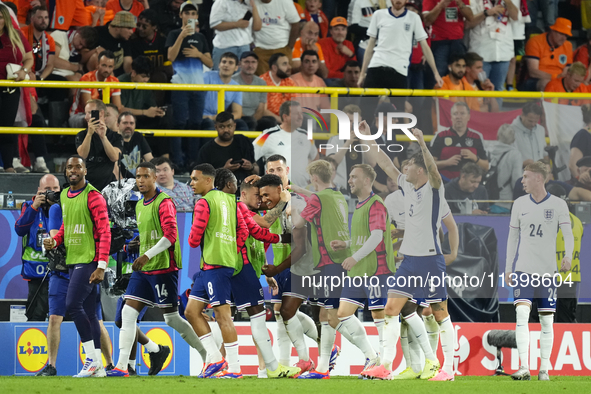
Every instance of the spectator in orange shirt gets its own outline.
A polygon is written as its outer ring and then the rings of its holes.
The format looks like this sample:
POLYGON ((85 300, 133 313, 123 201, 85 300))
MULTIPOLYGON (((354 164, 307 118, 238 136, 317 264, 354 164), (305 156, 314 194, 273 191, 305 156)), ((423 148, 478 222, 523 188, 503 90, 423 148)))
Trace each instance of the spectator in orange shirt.
POLYGON ((320 66, 317 75, 324 79, 328 74, 328 70, 325 64, 325 58, 321 47, 318 43, 319 32, 319 28, 317 24, 309 20, 303 27, 300 33, 300 37, 296 41, 292 53, 292 68, 294 73, 300 71, 301 63, 301 56, 304 51, 308 50, 312 50, 318 53, 320 61, 320 66))
POLYGON ((322 4, 322 0, 306 0, 306 13, 305 11, 306 20, 315 22, 320 28, 320 37, 325 39, 328 35, 329 25, 329 21, 325 13, 321 10, 322 4))
POLYGON ((115 15, 121 11, 126 11, 130 12, 137 18, 139 18, 139 14, 145 9, 150 8, 146 0, 109 0, 106 5, 106 10, 112 10, 115 15))
POLYGON ((94 27, 99 26, 103 26, 114 19, 115 13, 112 9, 106 10, 107 0, 87 0, 85 9, 86 9, 88 16, 88 25, 94 27))
POLYGON ((585 84, 589 83, 591 79, 591 73, 589 67, 591 64, 591 57, 590 59, 591 51, 590 52, 591 44, 591 30, 587 30, 587 42, 581 46, 575 51, 573 60, 576 62, 581 62, 588 70, 587 75, 585 80, 585 84))
POLYGON ((330 79, 334 78, 338 79, 343 78, 343 68, 348 61, 356 60, 353 43, 350 41, 346 40, 348 23, 346 19, 342 17, 337 17, 332 19, 330 26, 330 32, 331 36, 321 39, 318 43, 326 56, 325 61, 328 71, 328 78, 330 79))
MULTIPOLYGON (((584 82, 587 70, 585 66, 580 62, 575 62, 569 67, 565 77, 557 78, 554 79, 547 84, 545 88, 545 92, 583 93, 587 93, 591 92, 590 88, 582 82, 584 82)), ((558 101, 559 104, 570 105, 576 105, 578 106, 584 104, 589 103, 589 100, 560 98, 558 101)))
MULTIPOLYGON (((443 86, 439 88, 435 85, 435 89, 446 90, 464 90, 475 91, 474 87, 465 79, 466 69, 466 63, 465 56, 460 54, 455 54, 450 57, 448 68, 449 74, 442 78, 443 82, 443 86)), ((478 111, 480 110, 480 106, 476 97, 450 97, 449 100, 455 102, 464 102, 469 106, 470 110, 478 111)))
MULTIPOLYGON (((291 76, 291 79, 295 82, 297 86, 306 87, 326 87, 326 85, 322 79, 316 75, 317 70, 319 66, 319 60, 318 55, 315 51, 307 50, 302 55, 302 67, 300 72, 291 76)), ((330 108, 330 104, 326 95, 310 94, 297 94, 296 96, 302 107, 307 107, 316 110, 323 108, 327 109, 330 108)))
POLYGON ((519 84, 518 89, 525 91, 543 91, 546 85, 551 80, 558 77, 564 77, 568 67, 573 63, 573 56, 572 45, 566 38, 572 36, 571 29, 572 24, 568 19, 562 18, 556 18, 555 24, 550 27, 551 31, 534 37, 529 40, 526 45, 527 77, 519 84))
POLYGON ((18 12, 17 15, 18 21, 21 26, 25 26, 27 23, 27 17, 30 11, 35 7, 42 5, 41 0, 8 0, 16 5, 17 5, 18 12))
POLYGON ((33 55, 35 62, 30 77, 34 79, 44 80, 52 73, 54 68, 55 48, 55 42, 52 36, 46 33, 49 23, 49 17, 48 10, 43 6, 37 6, 31 10, 31 24, 22 28, 23 33, 33 48, 33 55))
MULTIPOLYGON (((276 53, 271 56, 269 63, 270 70, 261 76, 268 86, 297 86, 294 81, 290 78, 292 70, 289 62, 289 58, 283 53, 276 53)), ((278 122, 282 121, 279 115, 279 109, 282 103, 292 100, 293 94, 289 93, 267 93, 267 108, 275 117, 278 122)))
MULTIPOLYGON (((73 103, 70 113, 69 126, 75 128, 79 128, 84 126, 85 112, 85 108, 88 101, 92 99, 103 99, 103 89, 84 88, 78 90, 73 103)), ((80 82, 119 82, 118 78, 112 75, 115 61, 115 56, 111 51, 105 50, 98 55, 99 65, 97 70, 89 72, 81 77, 80 82)), ((121 109, 121 93, 120 89, 110 89, 110 95, 111 103, 121 109)))

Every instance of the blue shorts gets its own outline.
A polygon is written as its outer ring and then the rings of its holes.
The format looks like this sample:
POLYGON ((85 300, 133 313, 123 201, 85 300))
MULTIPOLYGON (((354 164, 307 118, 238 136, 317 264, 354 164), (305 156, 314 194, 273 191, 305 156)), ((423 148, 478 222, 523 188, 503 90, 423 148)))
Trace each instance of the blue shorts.
POLYGON ((308 298, 307 296, 298 292, 292 291, 292 277, 291 270, 288 268, 277 275, 273 278, 276 280, 279 290, 277 295, 272 296, 271 303, 282 303, 282 297, 291 297, 298 298, 304 300, 308 298))
POLYGON ((388 278, 391 275, 380 275, 373 277, 368 277, 367 281, 370 286, 364 286, 364 277, 359 277, 355 280, 352 279, 351 284, 348 283, 343 287, 340 299, 341 302, 347 302, 363 308, 367 300, 369 310, 377 310, 384 309, 387 301, 388 283, 388 278), (375 286, 371 286, 370 278, 378 278, 372 280, 375 286))
POLYGON ((405 256, 400 266, 393 277, 390 281, 388 294, 394 294, 403 296, 412 299, 424 299, 427 304, 441 302, 447 299, 447 292, 445 279, 446 271, 445 261, 443 255, 436 255, 432 256, 405 256))
POLYGON ((321 268, 321 272, 315 275, 316 276, 312 279, 313 283, 323 283, 325 288, 314 288, 314 294, 318 296, 318 305, 323 307, 326 309, 338 309, 340 303, 339 303, 342 292, 342 285, 341 288, 330 289, 329 286, 332 285, 325 280, 328 277, 338 277, 339 279, 347 276, 341 265, 335 264, 327 265, 321 268))
POLYGON ((254 270, 251 264, 244 264, 240 273, 231 278, 233 300, 238 310, 243 310, 246 308, 258 305, 261 305, 265 303, 263 289, 261 283, 254 270))
POLYGON ((194 283, 189 298, 202 302, 206 304, 211 304, 213 307, 232 303, 232 279, 234 272, 234 268, 227 267, 223 267, 207 270, 201 270, 194 277, 194 283))
MULTIPOLYGON (((516 272, 517 276, 516 281, 515 279, 516 285, 513 290, 514 296, 514 305, 521 303, 528 303, 531 309, 533 300, 535 299, 537 304, 538 312, 550 312, 554 313, 556 310, 556 298, 557 290, 554 284, 553 277, 550 277, 550 286, 544 286, 541 276, 539 279, 539 283, 534 283, 532 286, 532 275, 521 272, 516 272)), ((547 278, 544 282, 548 282, 547 278)))
POLYGON ((48 293, 49 297, 49 315, 55 315, 65 317, 66 313, 66 297, 69 284, 69 280, 58 274, 52 274, 49 280, 49 288, 48 293))
MULTIPOLYGON (((123 307, 125 304, 125 298, 121 297, 117 299, 117 305, 115 317, 114 321, 117 322, 121 323, 122 321, 122 311, 123 307)), ((138 325, 147 311, 147 307, 144 307, 141 312, 140 311, 137 321, 138 325)))
POLYGON ((429 307, 429 305, 426 301, 425 299, 421 298, 414 299, 414 298, 410 300, 410 302, 414 303, 419 307, 425 308, 429 307))
POLYGON ((169 308, 178 306, 178 271, 161 274, 150 275, 140 271, 134 271, 131 276, 124 298, 139 301, 151 307, 169 308))

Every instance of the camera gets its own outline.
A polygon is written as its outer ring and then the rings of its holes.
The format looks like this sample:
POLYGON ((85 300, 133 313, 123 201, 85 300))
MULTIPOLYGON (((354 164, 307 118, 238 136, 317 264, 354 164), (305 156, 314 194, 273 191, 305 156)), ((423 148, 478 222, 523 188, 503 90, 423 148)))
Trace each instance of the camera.
POLYGON ((60 192, 52 191, 46 191, 41 195, 44 195, 46 201, 44 205, 49 206, 50 206, 52 202, 53 204, 61 202, 60 201, 60 192))

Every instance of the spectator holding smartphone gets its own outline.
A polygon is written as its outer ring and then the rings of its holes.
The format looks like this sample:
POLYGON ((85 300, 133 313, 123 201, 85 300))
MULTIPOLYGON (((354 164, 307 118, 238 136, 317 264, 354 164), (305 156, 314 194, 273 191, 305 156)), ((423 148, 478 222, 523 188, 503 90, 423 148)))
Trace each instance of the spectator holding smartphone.
POLYGON ((220 112, 215 119, 215 126, 219 137, 206 143, 200 151, 196 164, 207 163, 213 165, 216 169, 221 168, 226 168, 233 172, 237 179, 239 187, 245 178, 259 171, 255 168, 254 151, 254 147, 248 138, 242 135, 235 135, 236 124, 232 112, 220 112))
POLYGON ((250 51, 250 45, 253 41, 253 32, 259 31, 262 26, 262 21, 260 16, 256 9, 255 3, 244 0, 218 0, 213 3, 210 16, 210 27, 217 32, 213 40, 213 49, 212 53, 213 63, 213 69, 217 71, 220 60, 223 54, 229 52, 234 53, 239 59, 243 53, 250 51))

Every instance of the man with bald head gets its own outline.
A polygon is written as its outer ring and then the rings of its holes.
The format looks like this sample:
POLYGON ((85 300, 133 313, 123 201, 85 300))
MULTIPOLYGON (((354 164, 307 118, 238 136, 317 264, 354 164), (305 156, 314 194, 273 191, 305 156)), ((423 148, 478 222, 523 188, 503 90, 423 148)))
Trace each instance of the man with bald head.
POLYGON ((15 232, 23 238, 22 268, 21 273, 24 280, 28 281, 28 295, 26 311, 28 321, 45 321, 48 311, 48 281, 46 277, 48 259, 44 254, 42 248, 42 242, 44 238, 49 236, 48 226, 49 216, 49 207, 55 202, 47 198, 46 192, 54 192, 59 198, 60 185, 58 179, 53 175, 47 174, 40 179, 37 194, 30 200, 23 203, 20 216, 15 224, 15 232))
POLYGON ((328 70, 326 66, 323 52, 321 47, 318 43, 319 33, 319 27, 313 20, 305 23, 301 31, 300 36, 295 42, 292 54, 292 73, 296 73, 300 71, 302 63, 301 55, 308 50, 312 50, 318 54, 319 62, 319 66, 316 75, 323 79, 328 76, 328 70))

